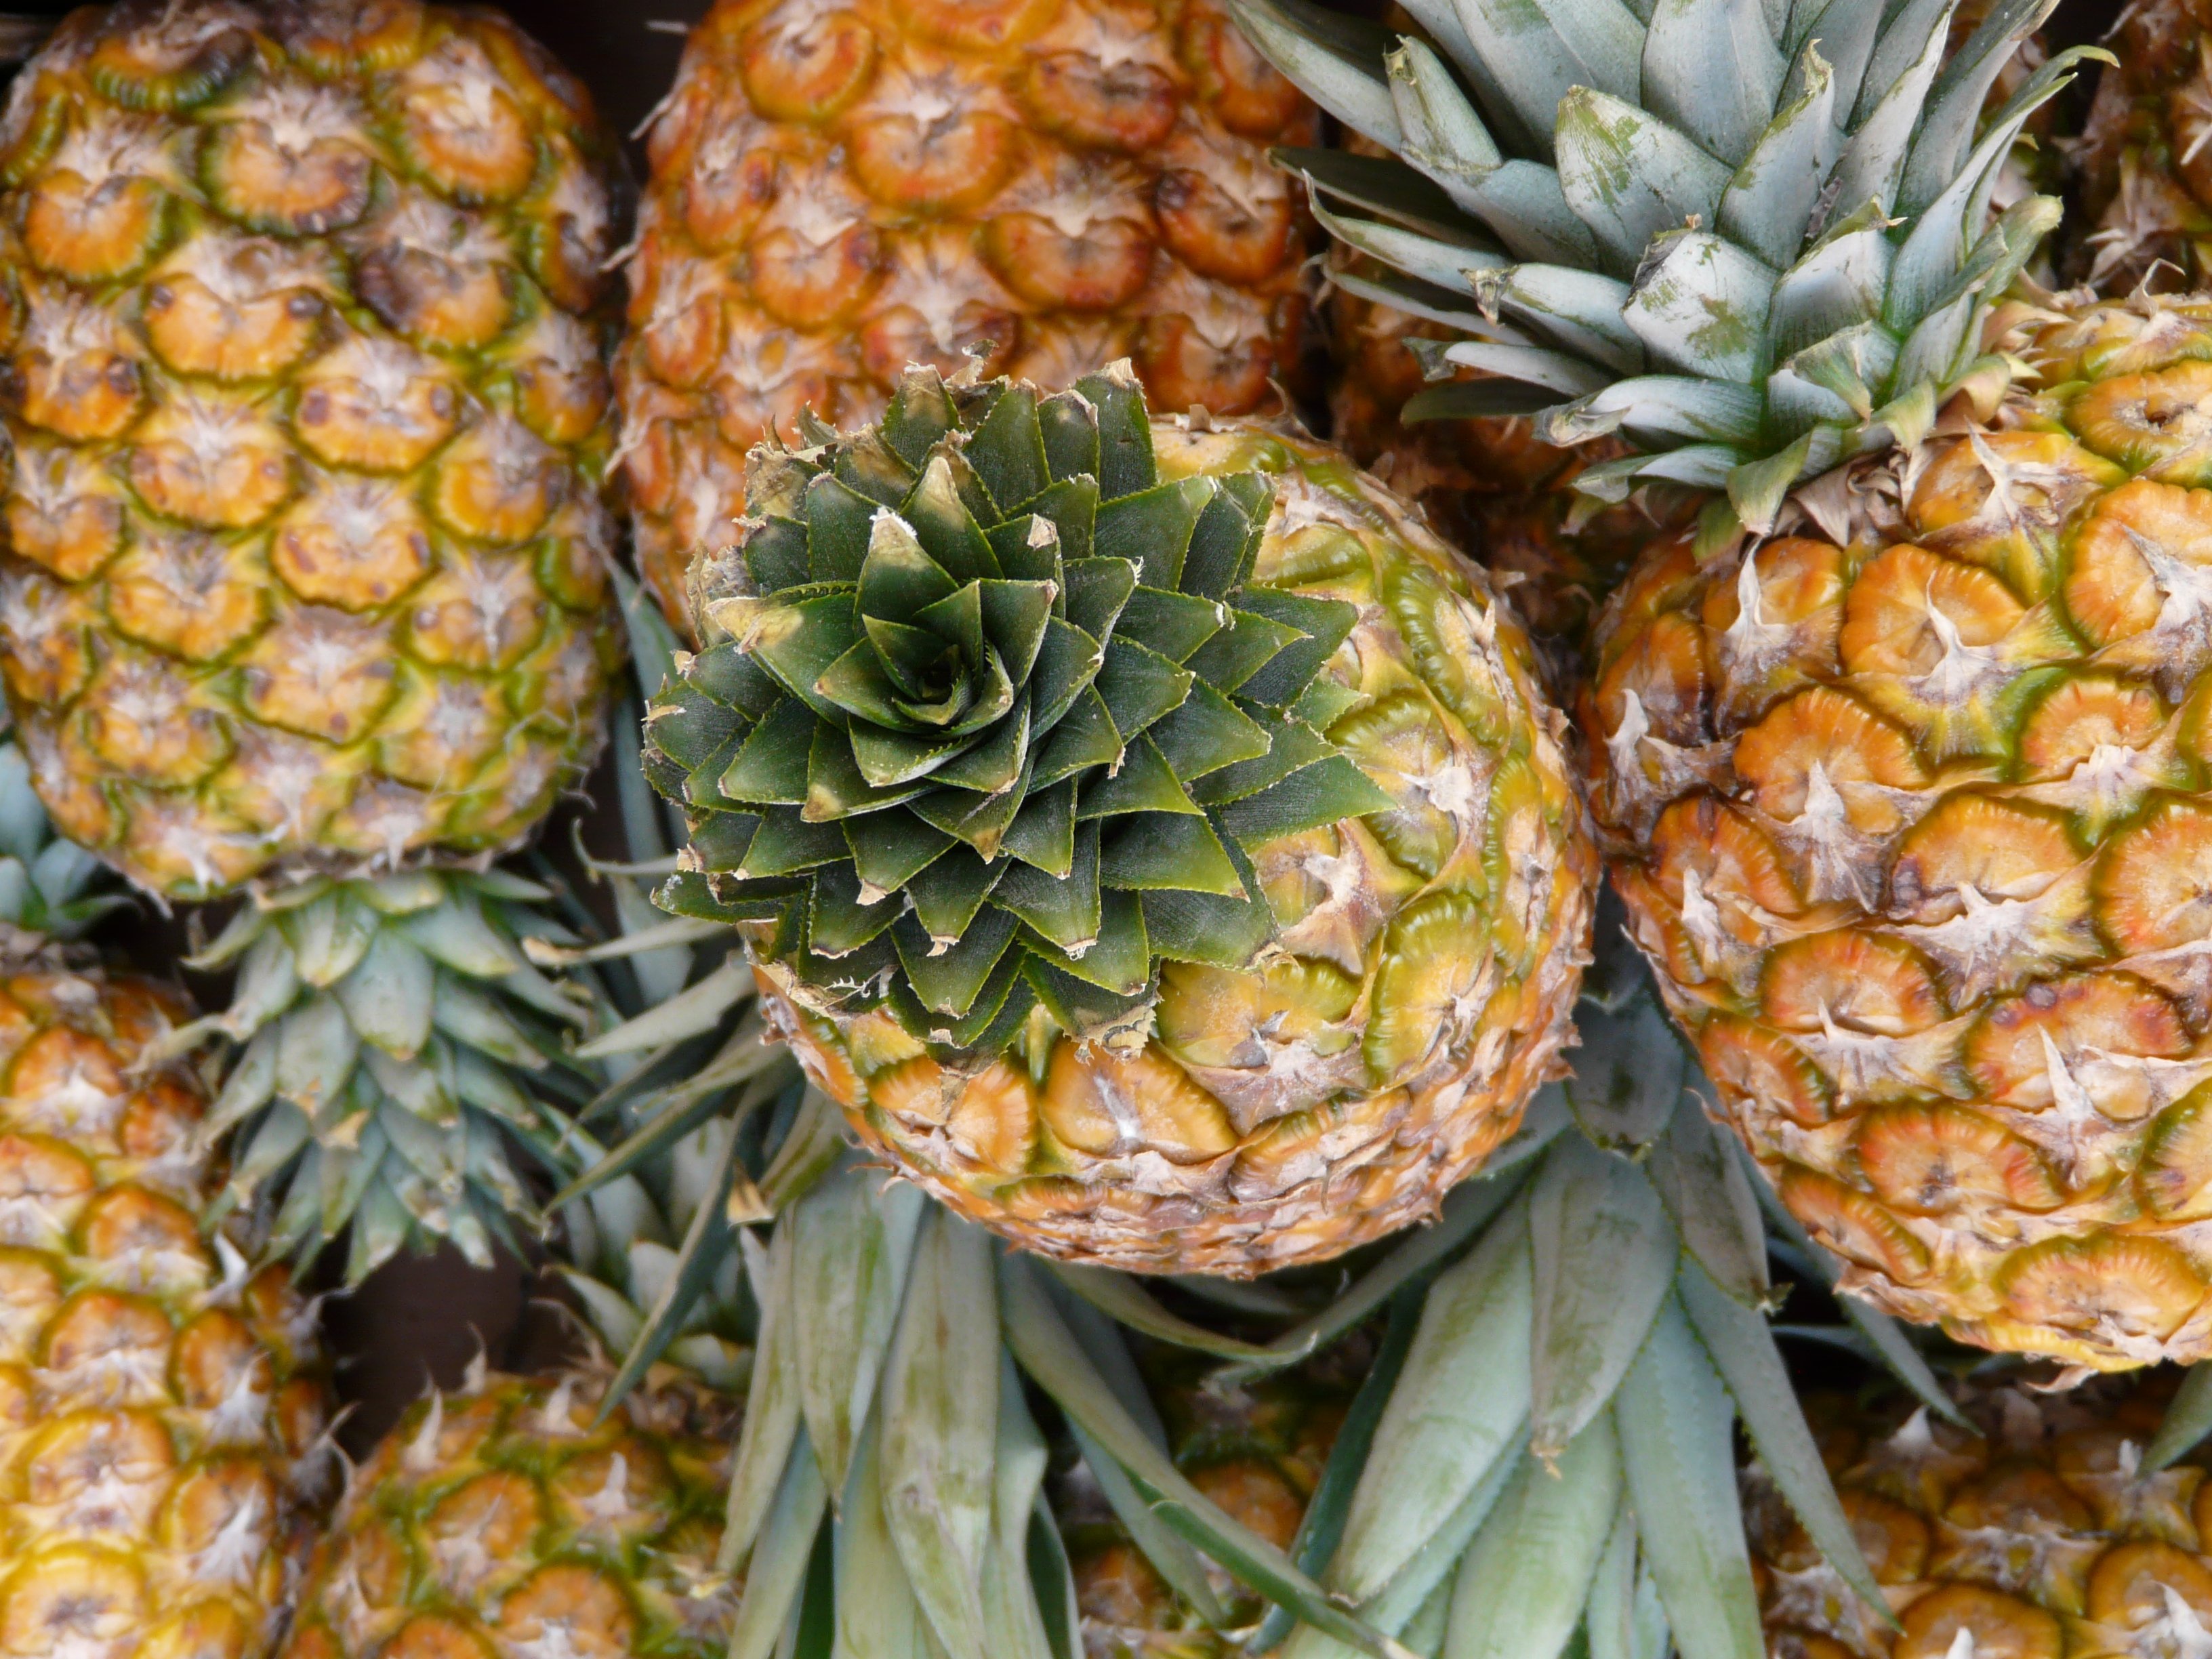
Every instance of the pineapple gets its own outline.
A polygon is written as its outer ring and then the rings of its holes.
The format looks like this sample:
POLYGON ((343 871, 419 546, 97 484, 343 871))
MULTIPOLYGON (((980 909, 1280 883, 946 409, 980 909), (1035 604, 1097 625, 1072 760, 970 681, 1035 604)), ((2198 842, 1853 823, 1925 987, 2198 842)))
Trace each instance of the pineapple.
MULTIPOLYGON (((1219 1388, 1193 1376, 1179 1376, 1154 1389, 1176 1463, 1199 1489, 1255 1533, 1282 1549, 1291 1549, 1344 1419, 1352 1371, 1372 1358, 1371 1345, 1354 1340, 1305 1365, 1255 1384, 1219 1388)), ((1055 1511, 1069 1553, 1088 1659, 1229 1659, 1237 1650, 1233 1638, 1207 1627, 1188 1599, 1176 1593, 1115 1516, 1086 1465, 1079 1462, 1057 1484, 1055 1511)), ((1221 1582, 1215 1584, 1237 1627, 1251 1625, 1266 1605, 1221 1582)))
POLYGON ((161 1039, 190 1012, 175 990, 132 975, 105 973, 68 939, 107 905, 88 884, 98 866, 52 834, 29 788, 25 760, 11 741, 0 750, 0 1533, 8 1554, 0 1594, 11 1651, 58 1659, 260 1659, 277 1639, 331 1471, 321 1366, 311 1316, 281 1266, 253 1270, 233 1237, 202 1219, 216 1174, 197 1135, 209 1093, 199 1073, 159 1056, 161 1039))
MULTIPOLYGON (((2207 316, 2149 300, 2063 313, 1994 304, 2057 210, 2030 197, 1984 228, 1984 204, 2021 121, 2063 82, 2074 54, 2054 56, 1977 137, 1982 92, 2040 7, 2000 9, 1941 75, 1942 11, 1900 13, 1871 39, 1848 31, 1872 15, 1830 5, 1838 32, 1826 48, 1809 15, 1779 43, 1743 33, 1773 74, 1770 106, 1700 104, 1695 68, 1720 25, 1657 12, 1643 49, 1650 111, 1593 88, 1571 94, 1552 137, 1589 268, 1458 254, 1501 322, 1538 330, 1546 346, 1468 341, 1451 356, 1578 394, 1539 417, 1553 436, 1620 428, 1647 453, 1583 475, 1602 489, 1649 472, 1706 477, 1718 492, 1694 533, 1653 550, 1607 612, 1582 710, 1596 817, 1635 933, 1733 1122, 1793 1213, 1849 1264, 1844 1287, 1972 1343, 2112 1369, 2212 1353, 2212 1267, 2193 1227, 2204 1182, 2191 1136, 2208 1048, 2188 834, 2206 809, 2193 722, 2206 663, 2194 520, 2207 316), (1627 196, 1591 184, 1609 156, 1640 181, 1627 196), (1785 191, 1765 164, 1785 153, 1803 163, 1785 191), (1677 231, 1677 208, 1718 216, 1677 231)), ((1358 76, 1381 97, 1371 116, 1451 95, 1410 46, 1358 76)), ((1329 70, 1287 12, 1254 13, 1255 26, 1329 70)))
POLYGON ((672 1377, 602 1411, 605 1374, 584 1369, 534 1381, 489 1373, 477 1366, 454 1395, 435 1394, 411 1409, 358 1471, 331 1530, 318 1546, 284 1652, 285 1659, 454 1659, 491 1651, 538 1659, 652 1654, 679 1659, 720 1659, 726 1650, 732 1591, 714 1562, 733 1402, 672 1377))
POLYGON ((2212 158, 2204 152, 2212 128, 2212 10, 2200 0, 2130 0, 2112 32, 2115 61, 2101 76, 2077 158, 2082 206, 2096 226, 2076 251, 2077 276, 2104 292, 2120 292, 2148 279, 2164 286, 2201 287, 2212 268, 2212 158))
POLYGON ((1300 436, 1192 418, 1153 427, 1127 364, 1048 398, 1024 383, 945 384, 932 369, 911 371, 882 425, 811 450, 757 450, 747 490, 759 519, 743 544, 694 572, 708 641, 649 715, 651 776, 693 819, 684 868, 659 894, 665 908, 744 927, 772 1018, 870 1147, 962 1213, 1046 1254, 1121 1267, 1243 1273, 1332 1255, 1421 1217, 1514 1129, 1529 1093, 1555 1069, 1588 933, 1592 866, 1555 715, 1535 685, 1526 640, 1476 574, 1339 455, 1300 436))
POLYGON ((278 1244, 310 1251, 353 1223, 350 1271, 443 1237, 483 1261, 512 1212, 534 1224, 507 1137, 551 1133, 509 1073, 544 1068, 575 1012, 523 960, 519 939, 551 926, 524 912, 544 891, 480 866, 526 836, 600 744, 616 641, 607 567, 616 532, 599 487, 613 447, 606 279, 620 160, 578 85, 498 15, 393 0, 132 3, 76 13, 19 76, 0 129, 0 418, 12 450, 0 511, 9 550, 0 572, 0 662, 39 792, 59 828, 152 893, 183 901, 246 898, 200 965, 241 970, 231 1006, 175 1034, 245 1044, 206 1133, 240 1127, 235 1200, 273 1200, 278 1244))
POLYGON ((641 572, 683 628, 686 565, 738 534, 747 452, 766 435, 797 440, 802 409, 839 426, 874 421, 911 361, 955 371, 966 356, 1055 389, 1119 356, 1133 356, 1156 400, 1237 414, 1266 405, 1301 366, 1310 302, 1308 225, 1292 188, 1266 165, 1265 144, 1314 141, 1316 112, 1247 46, 1213 0, 720 0, 693 32, 678 82, 649 137, 652 171, 630 273, 630 329, 617 365, 626 482, 641 572))
POLYGON ((2018 1382, 1966 1389, 1961 1402, 1973 1431, 1932 1418, 1927 1409, 1816 1399, 1826 1455, 1897 1628, 1843 1588, 1818 1553, 1772 1503, 1756 1470, 1747 1479, 1762 1611, 1772 1659, 1928 1659, 1963 1653, 2054 1659, 2063 1654, 2179 1659, 2204 1650, 2212 1626, 2212 1500, 2201 1457, 2159 1468, 2146 1456, 2164 1408, 2162 1380, 2121 1386, 2110 1381, 2057 1395, 2018 1382))

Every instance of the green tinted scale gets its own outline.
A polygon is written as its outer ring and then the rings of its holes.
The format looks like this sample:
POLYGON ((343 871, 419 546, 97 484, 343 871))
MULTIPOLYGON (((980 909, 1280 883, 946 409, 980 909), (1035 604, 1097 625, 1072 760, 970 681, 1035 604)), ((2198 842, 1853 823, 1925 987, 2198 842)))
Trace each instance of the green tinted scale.
POLYGON ((701 596, 707 643, 649 715, 653 781, 692 816, 693 852, 660 899, 678 913, 750 924, 757 945, 845 1012, 883 1006, 919 1039, 958 1048, 1004 1048, 1036 1012, 1070 1032, 1100 1031, 1149 1006, 1163 959, 1243 968, 1275 931, 1247 852, 1267 840, 1395 805, 1312 724, 1338 712, 1316 678, 1358 619, 1352 605, 1255 583, 1251 575, 1275 492, 1264 471, 1162 477, 1139 388, 1116 368, 1048 398, 1024 384, 967 387, 912 370, 880 428, 804 451, 757 453, 747 493, 761 515, 701 596))

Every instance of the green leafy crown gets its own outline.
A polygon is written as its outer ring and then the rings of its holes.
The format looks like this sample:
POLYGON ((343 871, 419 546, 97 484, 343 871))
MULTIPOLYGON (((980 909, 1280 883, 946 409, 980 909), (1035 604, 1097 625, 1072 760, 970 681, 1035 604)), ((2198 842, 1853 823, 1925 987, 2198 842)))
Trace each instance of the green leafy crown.
POLYGON ((1980 352, 1987 310, 2060 216, 2052 198, 2030 196, 1990 222, 1990 195, 2023 122, 2063 85, 2087 48, 2056 54, 1985 122, 1983 106, 2000 70, 2056 0, 1999 0, 1954 57, 1944 58, 1956 0, 1405 0, 1434 46, 1296 0, 1232 0, 1238 19, 1259 48, 1324 106, 1398 159, 1296 149, 1277 158, 1305 175, 1331 234, 1389 272, 1342 279, 1348 289, 1464 330, 1470 338, 1431 350, 1431 369, 1469 366, 1497 377, 1420 393, 1409 418, 1534 412, 1547 440, 1566 444, 1616 430, 1645 453, 1583 471, 1578 488, 1617 501, 1644 478, 1725 490, 1741 524, 1765 531, 1792 485, 1858 454, 1919 441, 1948 392, 1969 386, 1992 407, 2011 380, 2009 364, 1980 352))
POLYGON ((690 813, 692 846, 659 902, 679 913, 761 923, 756 945, 834 1006, 887 1006, 917 1038, 961 1050, 1009 1044, 1037 1009, 1072 1032, 1108 1029, 1148 1005, 1163 958, 1244 967, 1273 933, 1247 850, 1280 834, 1389 807, 1390 799, 1301 717, 1301 701, 1356 621, 1354 608, 1250 581, 1275 489, 1260 471, 1162 479, 1141 390, 1123 364, 1049 398, 1023 383, 947 384, 933 371, 910 368, 881 424, 801 452, 757 450, 748 475, 748 529, 736 556, 713 562, 696 601, 708 643, 648 716, 650 775, 690 813))

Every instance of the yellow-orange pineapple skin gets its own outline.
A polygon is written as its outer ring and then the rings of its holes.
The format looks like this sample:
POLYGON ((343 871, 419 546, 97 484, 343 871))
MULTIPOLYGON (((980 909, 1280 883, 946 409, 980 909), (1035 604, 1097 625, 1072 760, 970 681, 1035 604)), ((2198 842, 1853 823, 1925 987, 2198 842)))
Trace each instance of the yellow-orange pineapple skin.
POLYGON ((411 1408, 353 1478, 346 1501, 314 1553, 283 1659, 482 1659, 488 1654, 521 1659, 722 1659, 740 1586, 714 1566, 737 1407, 682 1381, 653 1377, 600 1420, 605 1376, 586 1371, 536 1380, 477 1372, 456 1393, 435 1395, 411 1408))
POLYGON ((2043 327, 2021 345, 2043 386, 1989 430, 1972 426, 1814 486, 1793 532, 1698 562, 1685 541, 1649 556, 1607 611, 1582 714, 1601 836, 1636 935, 1719 1091, 1719 1103, 1800 1219, 1847 1261, 1845 1287, 1967 1341, 2110 1369, 2212 1353, 2212 306, 2099 306, 2043 327))
POLYGON ((2203 1650, 2212 1628, 2212 1498, 2201 1452, 2156 1474, 2142 1467, 2172 1392, 2163 1378, 2120 1388, 2109 1382, 2055 1395, 2018 1385, 1969 1391, 1960 1402, 1978 1435, 1905 1406, 1865 1407, 1826 1395, 1808 1401, 1808 1412, 1862 1551, 1901 1629, 1892 1628, 1854 1595, 1821 1558, 1762 1474, 1751 1475, 1746 1511, 1769 1654, 1775 1659, 1939 1659, 1963 1651, 2012 1658, 2181 1659, 2203 1650))
POLYGON ((1314 142, 1317 113, 1245 40, 1214 0, 720 0, 692 33, 678 82, 650 136, 651 169, 630 274, 629 328, 615 370, 624 416, 623 467, 641 570, 681 627, 685 568, 693 557, 735 538, 747 451, 771 432, 795 442, 802 409, 842 429, 875 419, 910 361, 956 371, 975 353, 988 374, 1013 374, 1054 391, 1121 357, 1133 358, 1157 407, 1235 414, 1261 409, 1299 366, 1310 311, 1309 224, 1296 184, 1267 163, 1268 146, 1314 142))
POLYGON ((216 1175, 195 1135, 208 1096, 196 1073, 150 1061, 144 1050, 190 1011, 158 986, 18 957, 0 969, 0 1620, 10 1653, 57 1659, 258 1659, 278 1639, 327 1486, 326 1403, 311 1319, 281 1267, 256 1272, 200 1224, 216 1175))
POLYGON ((2075 252, 2073 276, 2117 294, 2150 276, 2164 288, 2199 289, 2212 272, 2212 6, 2201 0, 2135 0, 2124 9, 2108 44, 2118 61, 2103 68, 2076 161, 2082 206, 2095 227, 2075 252), (2173 267, 2158 275, 2160 261, 2173 267))
POLYGON ((40 795, 63 830, 154 890, 201 897, 276 866, 361 867, 440 845, 472 852, 518 840, 597 749, 614 643, 605 573, 616 532, 599 487, 615 437, 606 368, 616 155, 579 86, 501 16, 393 0, 325 0, 258 9, 228 0, 131 3, 75 13, 17 79, 0 135, 0 409, 13 453, 0 508, 8 555, 0 585, 0 664, 40 795))

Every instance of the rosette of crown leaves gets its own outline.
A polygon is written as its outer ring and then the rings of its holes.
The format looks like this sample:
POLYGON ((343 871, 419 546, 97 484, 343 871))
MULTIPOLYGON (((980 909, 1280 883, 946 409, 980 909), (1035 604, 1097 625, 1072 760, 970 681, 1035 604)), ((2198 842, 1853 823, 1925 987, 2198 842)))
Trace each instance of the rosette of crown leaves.
POLYGON ((740 547, 694 580, 704 648, 649 715, 649 774, 691 817, 690 866, 665 886, 659 902, 677 913, 757 924, 755 944, 830 1007, 884 1005, 918 1038, 957 1048, 996 1048, 1038 1006, 1070 1032, 1100 1031, 1146 1006, 1162 958, 1243 968, 1273 932, 1244 844, 1389 806, 1389 799, 1300 717, 1300 700, 1356 620, 1352 606, 1247 584, 1274 495, 1265 474, 1162 478, 1142 392, 1123 364, 1051 398, 1020 383, 960 384, 910 368, 880 425, 801 451, 757 450, 747 478, 751 520, 740 547))

